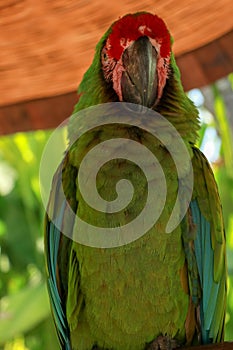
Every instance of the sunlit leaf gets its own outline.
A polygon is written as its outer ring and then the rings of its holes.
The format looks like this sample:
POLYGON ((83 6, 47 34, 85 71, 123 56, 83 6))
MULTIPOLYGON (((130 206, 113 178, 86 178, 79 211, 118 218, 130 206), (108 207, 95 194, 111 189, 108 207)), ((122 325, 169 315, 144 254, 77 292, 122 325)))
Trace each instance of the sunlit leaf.
POLYGON ((26 347, 24 340, 24 338, 22 337, 18 338, 17 338, 12 341, 7 343, 4 348, 4 350, 30 350, 30 349, 26 347))
POLYGON ((40 322, 48 317, 50 310, 46 288, 44 284, 39 284, 41 285, 31 287, 27 287, 23 289, 14 295, 5 297, 1 301, 2 308, 1 308, 0 339, 0 345, 7 341, 23 333, 27 332, 40 322))
POLYGON ((229 175, 233 177, 233 142, 231 132, 229 125, 229 121, 227 119, 226 109, 225 106, 224 101, 216 85, 215 84, 213 85, 214 101, 215 111, 218 122, 218 127, 220 131, 221 135, 223 151, 224 158, 225 160, 226 170, 229 174, 229 175))

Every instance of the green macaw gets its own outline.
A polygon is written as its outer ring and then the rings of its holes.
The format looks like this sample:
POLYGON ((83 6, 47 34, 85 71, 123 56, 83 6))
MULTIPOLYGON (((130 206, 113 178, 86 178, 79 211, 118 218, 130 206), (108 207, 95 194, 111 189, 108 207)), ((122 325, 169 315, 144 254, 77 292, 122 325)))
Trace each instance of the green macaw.
POLYGON ((48 286, 53 316, 62 350, 72 350, 111 349, 116 350, 171 349, 179 346, 223 341, 226 300, 226 269, 225 238, 220 200, 217 188, 211 168, 202 152, 195 145, 199 126, 197 110, 184 92, 180 78, 180 74, 171 49, 172 39, 162 19, 149 13, 127 14, 112 24, 97 45, 93 62, 85 74, 78 90, 79 99, 69 123, 69 136, 73 140, 75 130, 79 128, 79 119, 75 114, 91 106, 112 102, 137 104, 161 114, 176 129, 186 146, 191 158, 194 177, 192 197, 184 217, 178 226, 170 234, 164 231, 176 199, 179 183, 173 159, 160 141, 154 141, 150 134, 136 126, 128 125, 108 125, 94 128, 72 144, 54 176, 45 225, 45 246, 48 286), (167 193, 166 203, 158 220, 145 234, 129 243, 109 248, 94 247, 82 244, 71 238, 77 228, 73 219, 66 218, 67 204, 82 219, 96 226, 107 227, 124 225, 133 220, 145 203, 146 181, 138 175, 135 163, 120 159, 118 163, 110 162, 108 168, 99 173, 99 193, 108 201, 114 200, 116 178, 130 178, 136 189, 130 206, 118 213, 99 215, 96 210, 87 205, 79 189, 78 175, 81 162, 85 154, 96 144, 115 137, 129 138, 149 148, 160 162, 166 177, 167 193), (62 230, 66 225, 71 233, 70 239, 62 230), (60 189, 64 190, 66 201, 62 200, 60 189), (117 218, 114 224, 114 214, 117 218))

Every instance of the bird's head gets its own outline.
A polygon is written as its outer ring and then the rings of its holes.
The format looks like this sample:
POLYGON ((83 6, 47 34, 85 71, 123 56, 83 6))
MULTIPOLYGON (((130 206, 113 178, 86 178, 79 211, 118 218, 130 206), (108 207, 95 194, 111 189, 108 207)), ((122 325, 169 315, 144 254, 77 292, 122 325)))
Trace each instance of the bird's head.
POLYGON ((75 113, 88 107, 104 103, 115 102, 121 101, 130 103, 139 104, 155 110, 169 120, 175 126, 182 136, 191 142, 195 143, 199 127, 198 120, 198 112, 185 93, 181 82, 180 71, 176 64, 174 55, 171 48, 173 40, 163 20, 156 15, 145 12, 139 12, 134 14, 128 14, 113 23, 100 40, 96 47, 95 56, 91 65, 84 75, 78 90, 79 98, 74 110, 74 124, 71 123, 71 130, 75 125, 75 113))
POLYGON ((153 15, 149 13, 138 13, 136 14, 129 14, 114 22, 104 43, 101 53, 101 61, 104 78, 109 84, 110 82, 120 101, 130 102, 143 105, 152 109, 158 103, 163 93, 164 86, 169 75, 169 70, 171 54, 171 37, 165 24, 157 15, 153 15))

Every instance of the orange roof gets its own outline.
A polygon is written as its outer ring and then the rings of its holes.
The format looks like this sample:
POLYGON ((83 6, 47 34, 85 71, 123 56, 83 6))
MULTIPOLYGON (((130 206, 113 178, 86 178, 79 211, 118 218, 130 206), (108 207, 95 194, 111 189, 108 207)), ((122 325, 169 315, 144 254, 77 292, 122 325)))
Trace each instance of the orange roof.
POLYGON ((34 2, 27 0, 22 1, 4 0, 0 6, 0 118, 0 133, 7 133, 17 131, 51 127, 56 125, 71 112, 76 99, 75 92, 83 74, 90 64, 93 58, 95 45, 113 21, 124 14, 143 10, 156 13, 164 19, 175 40, 174 49, 181 72, 184 85, 186 89, 205 85, 233 71, 233 23, 232 19, 233 7, 233 0, 203 0, 199 2, 195 0, 158 0, 155 6, 156 1, 130 0, 119 0, 115 2, 99 0, 83 1, 58 0, 54 1, 43 0, 34 2))

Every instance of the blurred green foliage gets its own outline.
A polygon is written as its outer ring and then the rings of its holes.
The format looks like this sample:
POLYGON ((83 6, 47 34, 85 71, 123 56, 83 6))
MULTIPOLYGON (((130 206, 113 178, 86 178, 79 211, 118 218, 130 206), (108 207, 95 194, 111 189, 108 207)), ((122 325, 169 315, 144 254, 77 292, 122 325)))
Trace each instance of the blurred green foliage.
POLYGON ((20 133, 0 138, 0 239, 1 247, 0 268, 1 272, 0 285, 1 306, 0 313, 0 348, 6 350, 27 350, 58 349, 57 340, 51 318, 49 304, 45 282, 45 272, 43 250, 43 226, 44 208, 41 202, 40 190, 38 177, 40 160, 45 144, 51 133, 47 131, 38 131, 30 133, 20 133))
MULTIPOLYGON (((1 246, 0 269, 1 273, 0 286, 1 307, 0 312, 0 350, 26 350, 59 349, 50 313, 49 303, 45 285, 45 278, 43 250, 43 224, 44 208, 42 204, 39 185, 39 171, 40 161, 44 147, 51 134, 51 131, 38 131, 30 133, 20 133, 0 138, 0 242, 1 246)), ((223 97, 219 91, 218 86, 214 84, 211 88, 213 99, 213 109, 212 114, 205 109, 205 99, 199 99, 199 106, 201 118, 200 145, 204 152, 215 147, 212 164, 219 187, 223 208, 227 236, 228 256, 229 282, 226 327, 226 340, 233 340, 233 205, 233 156, 232 133, 223 97)), ((228 80, 232 83, 233 79, 231 74, 228 80)))

